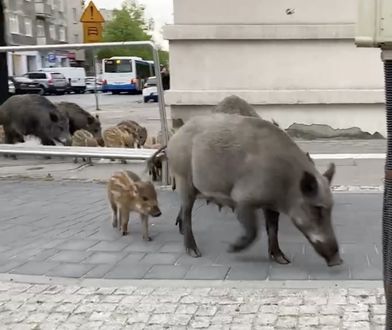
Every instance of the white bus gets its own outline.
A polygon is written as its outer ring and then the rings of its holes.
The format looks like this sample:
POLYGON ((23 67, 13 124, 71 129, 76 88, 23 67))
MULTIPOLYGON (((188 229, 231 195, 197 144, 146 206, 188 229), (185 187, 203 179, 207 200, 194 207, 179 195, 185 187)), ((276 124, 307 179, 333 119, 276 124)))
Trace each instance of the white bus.
POLYGON ((102 60, 102 92, 112 92, 112 94, 118 94, 122 92, 125 92, 134 94, 141 93, 145 82, 149 76, 155 76, 154 66, 152 61, 146 61, 139 57, 115 56, 110 58, 102 60))

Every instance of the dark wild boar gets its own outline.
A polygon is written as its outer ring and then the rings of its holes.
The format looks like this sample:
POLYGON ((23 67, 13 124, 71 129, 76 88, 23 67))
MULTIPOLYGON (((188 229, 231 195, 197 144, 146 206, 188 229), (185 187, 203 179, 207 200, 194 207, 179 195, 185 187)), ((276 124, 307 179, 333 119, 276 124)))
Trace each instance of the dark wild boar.
POLYGON ((61 112, 68 116, 69 122, 69 126, 70 134, 73 135, 77 130, 84 129, 90 132, 101 145, 102 141, 102 132, 100 120, 98 115, 93 116, 88 112, 83 109, 78 105, 74 103, 70 102, 62 102, 55 104, 61 112))
POLYGON ((69 122, 67 116, 60 112, 54 104, 49 101, 46 97, 34 94, 30 95, 14 95, 1 105, 0 110, 0 123, 4 128, 6 143, 10 144, 21 143, 25 142, 24 137, 30 135, 38 137, 43 145, 56 145, 56 142, 67 145, 71 144, 71 136, 69 132, 69 122))
POLYGON ((230 245, 229 252, 236 252, 246 249, 254 242, 258 234, 256 210, 263 209, 266 221, 270 257, 280 264, 290 263, 280 248, 278 241, 278 225, 280 213, 286 214, 309 241, 314 248, 326 261, 329 266, 338 265, 342 263, 331 219, 333 201, 330 185, 336 168, 333 163, 322 176, 309 158, 284 131, 267 121, 257 118, 223 114, 208 115, 191 118, 170 140, 166 150, 171 173, 174 177, 181 200, 181 208, 178 218, 183 225, 184 243, 187 253, 197 257, 201 256, 193 235, 191 213, 196 198, 205 198, 219 205, 233 207, 236 215, 244 230, 244 234, 239 236, 238 240, 230 245))

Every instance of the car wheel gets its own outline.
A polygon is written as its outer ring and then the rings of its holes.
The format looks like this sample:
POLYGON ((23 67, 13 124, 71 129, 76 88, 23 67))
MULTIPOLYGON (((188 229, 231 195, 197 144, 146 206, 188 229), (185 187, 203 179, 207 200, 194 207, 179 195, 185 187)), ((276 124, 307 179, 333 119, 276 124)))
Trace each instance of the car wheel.
POLYGON ((144 99, 143 97, 144 103, 148 103, 149 102, 149 98, 148 97, 144 97, 144 99))
POLYGON ((119 91, 112 91, 113 96, 114 95, 118 95, 119 93, 119 91))
POLYGON ((37 94, 40 95, 44 95, 45 93, 44 89, 42 87, 37 94))
POLYGON ((61 92, 56 92, 56 95, 64 95, 65 93, 65 91, 61 92))

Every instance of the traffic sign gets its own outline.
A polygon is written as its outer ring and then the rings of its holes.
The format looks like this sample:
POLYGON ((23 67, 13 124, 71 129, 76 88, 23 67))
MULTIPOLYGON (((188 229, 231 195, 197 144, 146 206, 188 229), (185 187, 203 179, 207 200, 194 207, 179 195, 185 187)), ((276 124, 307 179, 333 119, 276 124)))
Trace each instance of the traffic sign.
POLYGON ((93 2, 94 1, 90 1, 88 5, 85 9, 80 19, 80 22, 85 23, 101 23, 105 22, 104 18, 97 8, 93 2))
POLYGON ((84 43, 88 43, 101 42, 102 40, 102 36, 103 28, 101 23, 96 23, 92 22, 94 23, 83 23, 84 37, 84 43))
POLYGON ((49 53, 47 57, 49 63, 55 63, 56 61, 56 55, 53 53, 49 53))

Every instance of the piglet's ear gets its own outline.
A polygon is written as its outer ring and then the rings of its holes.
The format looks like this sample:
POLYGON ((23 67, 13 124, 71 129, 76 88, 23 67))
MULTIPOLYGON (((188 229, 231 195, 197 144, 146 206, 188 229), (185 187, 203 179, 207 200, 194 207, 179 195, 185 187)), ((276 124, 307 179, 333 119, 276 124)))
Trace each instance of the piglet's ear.
POLYGON ((310 173, 306 171, 305 171, 300 182, 300 187, 302 194, 306 197, 315 197, 317 194, 318 190, 318 186, 316 178, 310 173))

